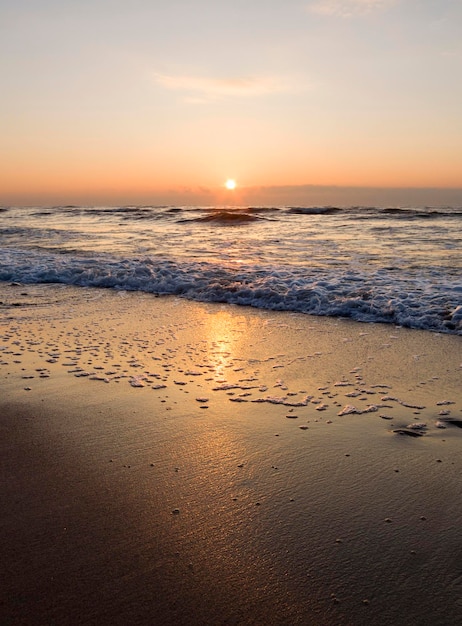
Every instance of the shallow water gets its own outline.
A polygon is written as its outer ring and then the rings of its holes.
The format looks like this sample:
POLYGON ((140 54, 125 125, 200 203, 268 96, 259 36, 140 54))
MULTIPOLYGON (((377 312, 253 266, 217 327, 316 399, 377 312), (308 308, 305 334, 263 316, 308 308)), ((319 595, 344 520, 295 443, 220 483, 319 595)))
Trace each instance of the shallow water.
POLYGON ((69 207, 6 207, 0 213, 0 280, 30 283, 51 282, 179 295, 188 299, 249 305, 259 308, 352 318, 359 321, 377 321, 430 330, 462 334, 462 208, 328 207, 236 207, 232 208, 176 207, 69 207))

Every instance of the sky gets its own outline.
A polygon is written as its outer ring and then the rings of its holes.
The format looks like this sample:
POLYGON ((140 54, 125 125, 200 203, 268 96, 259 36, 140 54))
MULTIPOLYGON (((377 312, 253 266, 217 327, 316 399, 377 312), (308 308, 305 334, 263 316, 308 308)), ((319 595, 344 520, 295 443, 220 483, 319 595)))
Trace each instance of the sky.
POLYGON ((409 203, 462 204, 462 0, 147 0, 0 0, 0 204, 120 204, 254 204, 409 203), (223 187, 229 177, 238 183, 234 191, 223 187))

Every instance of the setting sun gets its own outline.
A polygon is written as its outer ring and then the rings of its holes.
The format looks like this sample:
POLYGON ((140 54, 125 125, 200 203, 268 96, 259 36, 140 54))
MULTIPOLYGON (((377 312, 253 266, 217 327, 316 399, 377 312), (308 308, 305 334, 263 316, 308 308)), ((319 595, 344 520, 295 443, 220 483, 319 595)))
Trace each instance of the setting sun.
POLYGON ((225 187, 229 190, 234 190, 236 187, 236 181, 233 179, 228 179, 225 184, 225 187))

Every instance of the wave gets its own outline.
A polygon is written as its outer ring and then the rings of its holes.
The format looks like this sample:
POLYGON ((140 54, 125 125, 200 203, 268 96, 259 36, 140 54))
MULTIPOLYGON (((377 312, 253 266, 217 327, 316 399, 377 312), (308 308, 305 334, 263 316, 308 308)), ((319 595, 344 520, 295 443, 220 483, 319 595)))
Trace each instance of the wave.
POLYGON ((383 215, 392 216, 400 218, 423 219, 429 219, 443 217, 462 217, 462 211, 454 210, 433 209, 429 208, 424 210, 416 208, 391 208, 384 208, 379 210, 379 215, 383 215))
MULTIPOLYGON (((198 301, 219 302, 282 311, 291 311, 317 315, 351 318, 358 321, 390 323, 408 327, 462 335, 462 283, 454 284, 449 278, 436 280, 413 277, 383 268, 377 269, 304 268, 271 265, 263 266, 164 260, 153 258, 118 258, 101 254, 90 257, 9 249, 1 251, 0 280, 24 283, 61 283, 81 286, 147 292, 159 295, 175 295, 198 301)), ((437 267, 433 276, 439 276, 437 267)))
POLYGON ((206 215, 197 217, 179 219, 177 223, 215 223, 224 225, 229 224, 240 224, 257 221, 263 219, 250 210, 235 209, 237 210, 220 210, 208 211, 206 215))
POLYGON ((346 210, 336 207, 326 206, 328 207, 288 207, 287 210, 288 213, 296 214, 309 215, 331 215, 343 212, 346 210))
POLYGON ((458 218, 462 217, 462 209, 448 207, 444 208, 420 207, 411 207, 407 208, 401 207, 357 207, 359 206, 341 208, 329 206, 323 207, 287 207, 286 212, 290 214, 303 215, 337 215, 339 214, 357 219, 393 218, 420 219, 443 218, 458 218))
MULTIPOLYGON (((65 218, 84 217, 106 221, 130 222, 143 221, 162 221, 182 223, 208 223, 226 226, 248 223, 260 220, 303 219, 303 216, 342 218, 350 220, 388 220, 391 224, 395 220, 415 220, 460 219, 462 215, 462 208, 444 207, 383 207, 361 206, 340 207, 336 206, 258 206, 214 207, 157 205, 101 207, 68 205, 49 207, 34 207, 31 215, 51 219, 62 214, 65 218)), ((11 207, 0 207, 0 212, 7 213, 11 207)), ((21 211, 20 207, 15 209, 21 211)))

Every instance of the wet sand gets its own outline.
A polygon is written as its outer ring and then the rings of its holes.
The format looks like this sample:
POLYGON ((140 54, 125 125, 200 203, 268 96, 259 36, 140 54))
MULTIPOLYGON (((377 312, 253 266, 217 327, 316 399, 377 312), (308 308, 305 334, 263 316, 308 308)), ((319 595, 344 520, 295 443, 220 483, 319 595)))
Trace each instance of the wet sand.
POLYGON ((1 551, 4 577, 0 593, 0 624, 170 624, 447 625, 462 622, 462 488, 460 479, 462 468, 462 338, 379 325, 189 302, 134 293, 55 286, 1 286, 0 291, 0 377, 1 551))

